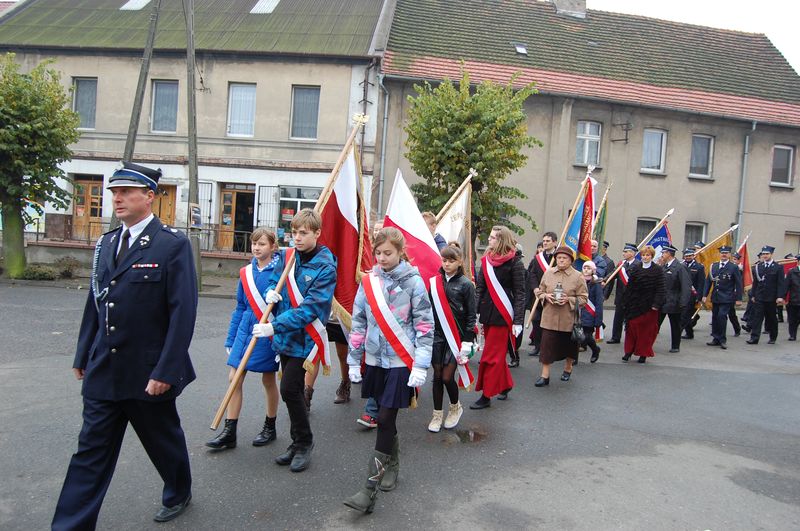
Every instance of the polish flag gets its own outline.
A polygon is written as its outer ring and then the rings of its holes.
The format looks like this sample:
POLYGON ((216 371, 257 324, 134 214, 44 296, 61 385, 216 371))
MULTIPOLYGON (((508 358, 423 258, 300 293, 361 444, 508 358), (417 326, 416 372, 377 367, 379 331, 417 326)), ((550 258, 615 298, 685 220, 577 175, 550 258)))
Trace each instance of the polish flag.
MULTIPOLYGON (((366 213, 360 195, 360 173, 358 165, 355 146, 352 146, 340 169, 335 181, 330 195, 321 209, 322 228, 318 242, 328 247, 337 259, 337 282, 333 298, 348 314, 352 314, 354 300, 360 281, 361 271, 371 269, 374 259, 367 234, 366 213)), ((339 315, 341 321, 349 321, 348 317, 339 315)), ((343 323, 349 328, 350 322, 343 323)))
POLYGON ((395 227, 402 232, 406 240, 406 253, 409 257, 411 264, 417 267, 423 279, 427 279, 437 274, 438 270, 441 265, 441 257, 437 246, 411 192, 398 169, 384 219, 384 227, 395 227))

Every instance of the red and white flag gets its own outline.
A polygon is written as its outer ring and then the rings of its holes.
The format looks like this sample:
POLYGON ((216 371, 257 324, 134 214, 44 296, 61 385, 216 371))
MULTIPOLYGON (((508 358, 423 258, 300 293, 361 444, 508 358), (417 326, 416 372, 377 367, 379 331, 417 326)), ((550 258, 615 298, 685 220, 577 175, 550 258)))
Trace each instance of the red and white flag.
POLYGON ((415 199, 398 169, 384 219, 384 227, 394 227, 402 232, 406 240, 406 253, 410 258, 411 264, 419 269, 422 278, 429 278, 436 275, 441 265, 441 258, 438 248, 430 231, 418 207, 415 199))
POLYGON ((472 268, 473 261, 471 239, 472 235, 471 210, 471 204, 472 186, 470 182, 458 188, 443 210, 437 214, 437 226, 436 230, 448 243, 452 241, 458 242, 463 252, 465 265, 469 270, 469 279, 474 279, 472 268))
POLYGON ((335 180, 331 193, 320 212, 322 219, 322 229, 319 242, 328 247, 337 259, 337 282, 334 294, 335 301, 349 315, 345 316, 338 314, 339 320, 349 328, 354 299, 358 289, 361 272, 371 269, 374 259, 368 234, 365 209, 360 193, 360 172, 355 146, 351 146, 335 180))

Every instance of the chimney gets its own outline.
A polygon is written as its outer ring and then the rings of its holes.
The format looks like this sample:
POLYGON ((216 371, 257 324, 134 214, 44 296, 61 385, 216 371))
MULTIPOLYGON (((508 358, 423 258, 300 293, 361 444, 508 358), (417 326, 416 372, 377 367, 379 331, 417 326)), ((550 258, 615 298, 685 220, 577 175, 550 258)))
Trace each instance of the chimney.
POLYGON ((583 19, 586 18, 586 0, 552 0, 556 8, 556 13, 583 19))

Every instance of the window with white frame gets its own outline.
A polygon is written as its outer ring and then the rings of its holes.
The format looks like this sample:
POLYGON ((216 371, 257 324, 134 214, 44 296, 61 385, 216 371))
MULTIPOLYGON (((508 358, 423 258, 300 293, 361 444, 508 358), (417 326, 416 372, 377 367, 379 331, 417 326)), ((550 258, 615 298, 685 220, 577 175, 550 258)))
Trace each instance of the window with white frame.
POLYGON ((291 138, 306 139, 316 139, 317 135, 319 108, 320 92, 320 86, 292 86, 291 130, 290 134, 291 138))
POLYGON ((79 128, 84 129, 94 129, 96 120, 97 81, 97 78, 74 78, 73 81, 74 92, 73 97, 73 110, 78 113, 80 120, 79 128))
POLYGON ((601 131, 601 123, 590 121, 578 121, 577 125, 576 154, 575 163, 579 165, 594 166, 598 166, 599 162, 601 131))
POLYGON ((774 185, 785 186, 792 186, 792 180, 793 168, 795 148, 787 145, 775 145, 773 148, 773 155, 771 179, 770 183, 774 185))
POLYGON ((692 136, 692 149, 691 153, 689 174, 690 176, 711 178, 712 174, 713 153, 714 145, 714 137, 707 135, 696 134, 692 136))
POLYGON ((637 243, 642 241, 655 227, 657 223, 657 220, 650 218, 637 218, 636 234, 636 238, 635 240, 637 243))
POLYGON ((684 248, 692 247, 697 241, 705 242, 706 238, 706 234, 707 224, 700 222, 688 222, 685 224, 684 241, 684 248))
POLYGON ((254 136, 254 126, 256 106, 256 84, 230 83, 229 88, 228 121, 227 128, 228 136, 250 137, 254 136))
POLYGON ((178 81, 174 80, 154 80, 152 86, 151 132, 175 133, 177 129, 178 85, 178 81))
POLYGON ((303 208, 313 208, 321 195, 322 189, 309 187, 281 186, 279 204, 280 211, 279 232, 283 231, 283 241, 287 244, 290 240, 292 218, 303 208))
POLYGON ((644 129, 642 159, 641 168, 641 172, 660 173, 665 173, 665 161, 667 137, 667 131, 656 129, 644 129))

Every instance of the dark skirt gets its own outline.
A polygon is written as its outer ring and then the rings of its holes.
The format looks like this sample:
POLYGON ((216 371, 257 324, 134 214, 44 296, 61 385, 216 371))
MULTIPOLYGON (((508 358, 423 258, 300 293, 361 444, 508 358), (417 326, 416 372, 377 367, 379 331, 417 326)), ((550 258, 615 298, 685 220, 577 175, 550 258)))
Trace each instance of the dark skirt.
POLYGON ((361 398, 374 398, 379 406, 387 408, 408 408, 415 390, 407 385, 411 370, 405 367, 401 367, 386 369, 375 366, 367 365, 361 386, 361 398))
POLYGON ((432 350, 432 359, 431 363, 433 364, 445 366, 451 363, 456 363, 455 357, 452 353, 447 342, 443 342, 439 343, 434 343, 432 350))
POLYGON ((577 362, 578 357, 578 345, 571 340, 571 332, 558 331, 547 329, 542 329, 542 336, 539 359, 540 363, 545 364, 549 364, 558 361, 564 360, 569 357, 577 362))

